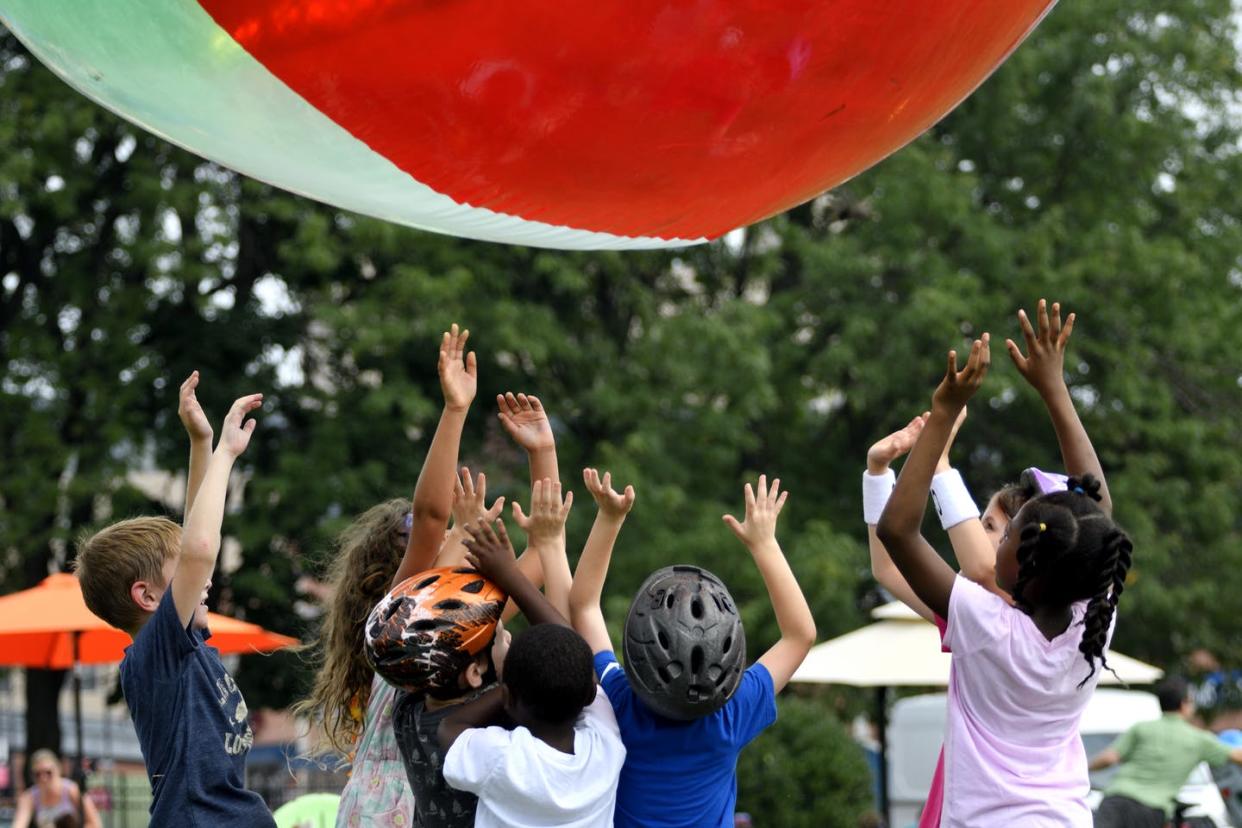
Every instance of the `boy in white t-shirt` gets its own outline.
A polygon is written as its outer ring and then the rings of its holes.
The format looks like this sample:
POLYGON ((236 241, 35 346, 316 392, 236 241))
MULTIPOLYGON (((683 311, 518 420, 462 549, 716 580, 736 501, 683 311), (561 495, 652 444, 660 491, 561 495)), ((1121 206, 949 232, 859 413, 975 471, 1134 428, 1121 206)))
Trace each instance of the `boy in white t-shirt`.
POLYGON ((537 623, 508 644, 508 634, 499 634, 492 654, 500 685, 446 717, 439 725, 437 736, 445 753, 443 777, 450 786, 478 796, 475 828, 534 828, 541 825, 569 828, 611 828, 620 772, 626 755, 611 704, 595 681, 592 653, 586 643, 516 568, 511 548, 486 527, 479 533, 470 528, 473 538, 468 544, 470 561, 483 575, 502 585, 531 621, 548 617, 549 623, 537 623), (507 716, 517 727, 487 726, 507 716))

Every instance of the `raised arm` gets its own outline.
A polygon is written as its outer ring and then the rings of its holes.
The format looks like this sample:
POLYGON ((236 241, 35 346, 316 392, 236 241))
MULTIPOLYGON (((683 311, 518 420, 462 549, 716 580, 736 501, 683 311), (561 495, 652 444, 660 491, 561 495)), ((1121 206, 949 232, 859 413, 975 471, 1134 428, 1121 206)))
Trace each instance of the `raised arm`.
POLYGON ((549 419, 541 402, 536 396, 508 392, 497 396, 498 416, 505 429, 512 439, 528 453, 532 488, 538 480, 550 479, 560 481, 559 470, 554 436, 549 419))
POLYGON ((985 334, 973 344, 967 364, 963 371, 957 372, 956 351, 949 351, 947 373, 934 395, 931 413, 905 465, 877 526, 877 536, 916 595, 930 610, 947 619, 949 599, 956 573, 936 552, 921 534, 921 526, 932 479, 938 461, 948 442, 959 414, 986 376, 990 360, 989 335, 985 334))
POLYGON ((562 501, 562 487, 560 482, 550 478, 534 482, 532 489, 531 513, 528 517, 516 501, 513 505, 514 520, 528 535, 528 552, 533 551, 538 555, 545 581, 544 588, 547 600, 565 619, 569 619, 569 596, 572 580, 566 554, 565 524, 573 504, 573 493, 568 491, 562 501))
POLYGON ((178 414, 190 440, 190 454, 183 511, 183 525, 190 512, 206 471, 206 467, 212 452, 213 429, 196 397, 196 391, 200 378, 200 373, 196 370, 180 385, 178 414))
POLYGON ((225 418, 219 443, 209 459, 198 493, 182 534, 182 547, 170 588, 182 626, 187 626, 193 618, 214 571, 221 540, 221 530, 230 473, 236 460, 245 450, 256 425, 255 419, 246 420, 247 415, 262 405, 262 394, 254 394, 236 399, 225 418))
POLYGON ((497 520, 493 526, 480 521, 465 527, 471 538, 466 542, 468 563, 503 590, 518 606, 531 624, 551 623, 569 627, 569 622, 520 571, 503 521, 497 520))
POLYGON ((962 500, 956 509, 948 503, 939 502, 938 508, 942 509, 941 520, 946 529, 961 575, 999 596, 1008 602, 1012 602, 1012 597, 996 584, 996 549, 983 527, 978 508, 961 478, 950 462, 950 451, 967 417, 967 407, 963 407, 955 423, 949 440, 937 464, 933 485, 933 495, 950 502, 962 500), (957 514, 946 522, 946 515, 950 509, 957 514))
MULTIPOLYGON (((441 721, 437 728, 437 738, 442 751, 446 753, 460 736, 468 729, 487 727, 504 721, 504 696, 500 686, 495 686, 475 699, 459 705, 441 721)), ((498 676, 502 667, 497 663, 498 676)))
POLYGON ((769 490, 765 474, 759 477, 757 493, 748 482, 745 487, 745 520, 741 522, 731 515, 723 515, 723 520, 750 551, 764 581, 782 637, 758 661, 770 672, 776 693, 784 688, 815 642, 816 632, 814 620, 801 589, 776 539, 775 532, 777 520, 787 498, 787 492, 781 494, 779 479, 774 480, 769 490))
POLYGON ((914 417, 904 428, 886 436, 872 445, 868 451, 866 476, 863 481, 864 517, 866 521, 872 576, 896 599, 907 605, 927 621, 934 622, 933 613, 920 601, 893 562, 888 552, 877 536, 876 527, 880 512, 890 493, 893 477, 890 468, 891 463, 903 456, 911 449, 922 430, 928 414, 914 417))
POLYGON ((621 528, 635 501, 635 489, 628 485, 622 494, 612 489, 610 472, 601 479, 596 469, 584 469, 584 481, 598 508, 597 515, 575 572, 569 598, 570 615, 574 628, 587 642, 593 653, 612 651, 612 646, 600 603, 612 552, 621 528))
POLYGON ((469 331, 460 331, 454 323, 450 331, 443 334, 439 355, 438 369, 445 402, 442 414, 414 491, 412 502, 413 524, 405 553, 392 582, 393 587, 407 578, 431 567, 443 543, 452 510, 454 487, 460 441, 467 413, 477 389, 477 362, 474 352, 465 353, 469 331))
POLYGON ((1066 472, 1072 476, 1094 475, 1100 482, 1100 507, 1107 514, 1112 514, 1112 502, 1099 459, 1077 412, 1065 381, 1064 355, 1076 318, 1072 312, 1062 325, 1060 304, 1053 303, 1050 316, 1045 299, 1039 299, 1037 317, 1038 331, 1033 328, 1024 310, 1017 311, 1027 349, 1027 355, 1023 355, 1017 344, 1011 339, 1006 340, 1006 347, 1019 372, 1040 395, 1049 413, 1059 444, 1066 472))

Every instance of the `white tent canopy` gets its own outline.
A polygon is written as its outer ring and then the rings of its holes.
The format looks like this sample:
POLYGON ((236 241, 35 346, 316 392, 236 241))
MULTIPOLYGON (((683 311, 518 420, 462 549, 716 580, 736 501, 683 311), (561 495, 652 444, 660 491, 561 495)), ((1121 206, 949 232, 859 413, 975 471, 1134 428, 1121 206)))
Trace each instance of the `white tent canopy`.
MULTIPOLYGON (((950 655, 942 653, 937 629, 900 602, 892 602, 871 612, 877 622, 814 647, 791 679, 795 682, 835 684, 863 687, 948 686, 950 655)), ((1107 654, 1108 665, 1117 673, 1102 671, 1100 684, 1152 684, 1160 679, 1162 673, 1158 668, 1109 650, 1107 654)))

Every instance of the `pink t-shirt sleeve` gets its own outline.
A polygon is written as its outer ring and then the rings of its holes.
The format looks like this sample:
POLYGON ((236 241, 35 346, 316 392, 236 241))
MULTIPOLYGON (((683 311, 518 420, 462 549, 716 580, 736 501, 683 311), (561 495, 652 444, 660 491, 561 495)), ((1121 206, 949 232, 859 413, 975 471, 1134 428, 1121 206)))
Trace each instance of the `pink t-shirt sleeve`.
POLYGON ((959 575, 955 579, 950 598, 947 622, 942 634, 942 646, 951 652, 965 654, 1008 635, 1014 609, 998 596, 966 578, 959 575))
POLYGON ((939 632, 942 652, 950 653, 951 649, 945 642, 945 637, 947 630, 947 620, 937 614, 933 613, 934 622, 939 632))

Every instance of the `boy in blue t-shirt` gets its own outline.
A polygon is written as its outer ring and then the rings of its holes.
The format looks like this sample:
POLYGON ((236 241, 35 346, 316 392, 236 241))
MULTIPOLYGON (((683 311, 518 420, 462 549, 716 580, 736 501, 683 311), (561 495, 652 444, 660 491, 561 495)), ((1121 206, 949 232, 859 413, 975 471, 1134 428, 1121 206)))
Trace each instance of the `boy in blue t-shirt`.
POLYGON ((229 474, 238 456, 246 449, 256 421, 244 418, 262 404, 262 394, 237 399, 225 419, 217 448, 211 451, 212 430, 193 393, 199 377, 195 371, 182 387, 179 412, 192 440, 185 529, 165 518, 134 518, 111 525, 81 543, 75 564, 87 605, 97 616, 134 637, 120 668, 122 688, 132 716, 152 788, 151 825, 254 828, 276 825, 263 800, 244 785, 244 763, 253 740, 243 696, 208 641, 206 598, 217 557, 229 474))
POLYGON ((767 587, 783 637, 753 665, 745 669, 745 640, 740 618, 726 587, 712 574, 694 566, 671 566, 649 575, 632 603, 624 630, 625 670, 617 662, 599 604, 614 542, 635 499, 632 486, 621 495, 612 489, 610 477, 587 468, 583 477, 600 509, 576 570, 570 597, 572 623, 593 650, 600 683, 614 709, 627 754, 620 778, 614 824, 618 828, 732 828, 736 798, 736 759, 742 748, 777 719, 775 700, 814 643, 816 632, 811 612, 775 538, 776 522, 786 498, 776 479, 769 490, 765 476, 760 476, 757 493, 747 483, 745 522, 726 514, 724 521, 750 551, 767 587))

